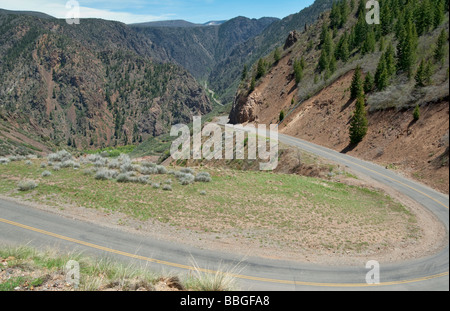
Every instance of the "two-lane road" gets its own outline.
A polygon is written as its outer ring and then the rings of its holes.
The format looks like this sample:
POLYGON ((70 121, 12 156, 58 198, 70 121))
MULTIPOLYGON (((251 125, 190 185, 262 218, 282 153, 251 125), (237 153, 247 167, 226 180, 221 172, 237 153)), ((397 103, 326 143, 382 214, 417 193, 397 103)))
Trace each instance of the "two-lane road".
MULTIPOLYGON (((369 271, 365 266, 357 267, 333 267, 294 262, 264 259, 249 256, 245 258, 233 254, 217 252, 159 240, 144 236, 136 235, 75 220, 69 219, 50 213, 24 206, 10 201, 0 200, 0 243, 17 244, 29 243, 37 247, 46 246, 57 247, 69 250, 83 250, 91 254, 112 256, 122 260, 127 260, 146 265, 155 270, 185 272, 194 269, 194 263, 207 272, 232 268, 241 290, 248 290, 449 290, 449 250, 448 245, 436 254, 428 257, 395 264, 385 264, 380 267, 380 274, 381 283, 377 285, 366 285, 366 275, 369 271)), ((366 175, 410 197, 432 212, 445 226, 448 237, 449 217, 448 209, 449 197, 429 188, 400 176, 384 168, 293 137, 279 134, 279 141, 294 146, 316 155, 346 166, 353 170, 366 175)))

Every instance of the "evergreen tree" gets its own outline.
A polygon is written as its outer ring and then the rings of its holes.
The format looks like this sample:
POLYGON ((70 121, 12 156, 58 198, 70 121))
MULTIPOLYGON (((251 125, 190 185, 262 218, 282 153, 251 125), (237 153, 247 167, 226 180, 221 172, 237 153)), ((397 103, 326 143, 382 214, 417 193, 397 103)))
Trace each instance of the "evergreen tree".
POLYGON ((295 60, 294 63, 294 75, 296 83, 297 84, 299 84, 301 81, 303 77, 304 63, 302 62, 303 58, 303 56, 301 61, 295 60))
POLYGON ((347 1, 348 0, 341 0, 339 4, 340 16, 339 24, 339 28, 340 28, 344 27, 347 22, 350 11, 347 1))
POLYGON ((368 130, 368 124, 367 115, 364 98, 363 96, 359 96, 357 99, 355 110, 351 120, 350 127, 350 140, 352 145, 355 145, 361 142, 366 135, 368 130))
POLYGON ((367 37, 369 27, 365 19, 365 18, 364 14, 359 16, 358 20, 354 28, 354 47, 361 47, 364 43, 367 37))
POLYGON ((276 65, 280 60, 281 58, 281 53, 279 48, 277 47, 274 52, 274 59, 276 65))
POLYGON ((396 72, 396 57, 394 48, 391 42, 387 48, 385 53, 384 54, 388 76, 390 79, 396 72))
POLYGON ((438 38, 435 50, 434 51, 434 58, 436 62, 440 62, 444 59, 445 53, 445 47, 447 39, 447 34, 444 28, 442 30, 438 38))
POLYGON ((347 32, 345 32, 341 37, 336 48, 335 55, 336 59, 339 60, 339 59, 343 61, 345 64, 348 60, 349 56, 349 38, 347 32))
POLYGON ((362 55, 375 52, 375 47, 376 43, 375 34, 373 30, 370 30, 367 34, 366 40, 364 42, 362 48, 362 55))
POLYGON ((375 76, 375 84, 378 91, 382 91, 388 86, 389 82, 389 74, 387 69, 385 57, 382 56, 380 59, 379 64, 378 64, 375 76))
POLYGON ((375 82, 374 83, 374 78, 370 72, 368 72, 365 78, 364 83, 364 90, 365 94, 367 94, 371 92, 374 88, 375 82))
POLYGON ((352 82, 350 90, 351 94, 350 95, 352 100, 364 95, 363 84, 362 78, 361 75, 361 69, 359 65, 358 65, 355 70, 355 72, 353 76, 352 82))
POLYGON ((407 73, 409 77, 411 77, 414 64, 415 63, 418 40, 416 28, 414 23, 412 23, 410 19, 407 19, 406 25, 400 30, 399 36, 399 40, 397 48, 397 65, 399 69, 407 73))
POLYGON ((433 0, 432 2, 433 8, 434 6, 433 19, 433 27, 436 28, 443 22, 445 15, 445 0, 433 0))
POLYGON ((326 51, 324 50, 322 50, 321 55, 319 59, 318 68, 320 72, 322 72, 328 69, 329 65, 329 57, 326 51))
POLYGON ((420 106, 417 104, 414 110, 413 115, 414 120, 417 121, 420 119, 420 106))
POLYGON ((432 69, 431 62, 426 62, 422 59, 418 68, 415 76, 416 86, 420 87, 424 87, 431 84, 432 69))
POLYGON ((257 65, 257 69, 256 80, 260 79, 262 77, 266 74, 266 66, 264 60, 261 58, 260 58, 257 65))
POLYGON ((241 77, 241 81, 243 81, 247 79, 248 72, 248 68, 247 64, 245 64, 243 69, 241 77))

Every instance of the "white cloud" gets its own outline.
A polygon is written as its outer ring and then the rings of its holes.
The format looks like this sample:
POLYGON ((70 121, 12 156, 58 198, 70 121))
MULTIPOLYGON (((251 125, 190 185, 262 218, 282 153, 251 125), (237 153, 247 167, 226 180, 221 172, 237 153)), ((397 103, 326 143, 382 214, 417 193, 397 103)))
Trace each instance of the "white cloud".
MULTIPOLYGON (((22 0, 17 0, 13 1, 9 0, 0 0, 0 8, 8 10, 35 11, 45 13, 58 18, 66 18, 69 11, 66 7, 67 1, 55 0, 51 1, 45 0, 36 0, 32 1, 22 0)), ((119 12, 101 9, 90 8, 84 6, 80 6, 80 18, 99 18, 101 19, 119 21, 127 24, 163 20, 171 19, 175 14, 154 15, 144 14, 135 14, 127 12, 119 12)))

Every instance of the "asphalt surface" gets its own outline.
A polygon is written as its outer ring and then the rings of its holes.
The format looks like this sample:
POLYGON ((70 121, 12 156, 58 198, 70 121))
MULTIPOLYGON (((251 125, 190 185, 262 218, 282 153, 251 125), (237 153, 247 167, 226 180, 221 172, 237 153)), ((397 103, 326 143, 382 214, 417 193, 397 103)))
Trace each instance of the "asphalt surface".
MULTIPOLYGON (((37 247, 49 246, 69 251, 82 251, 91 255, 112 257, 125 262, 131 262, 158 271, 188 273, 196 266, 205 272, 226 271, 233 273, 241 290, 274 290, 279 291, 302 290, 381 290, 385 291, 412 290, 449 290, 449 250, 448 245, 442 250, 432 256, 396 264, 383 264, 380 268, 380 283, 373 285, 366 284, 366 276, 370 270, 364 266, 335 267, 285 261, 272 260, 248 256, 244 258, 231 254, 212 251, 145 237, 66 218, 9 201, 0 200, 0 243, 16 245, 28 244, 37 247)), ((415 200, 436 215, 445 227, 448 235, 449 219, 449 197, 430 188, 400 176, 384 168, 299 139, 279 134, 279 140, 283 143, 298 147, 303 150, 346 166, 391 187, 415 200)))

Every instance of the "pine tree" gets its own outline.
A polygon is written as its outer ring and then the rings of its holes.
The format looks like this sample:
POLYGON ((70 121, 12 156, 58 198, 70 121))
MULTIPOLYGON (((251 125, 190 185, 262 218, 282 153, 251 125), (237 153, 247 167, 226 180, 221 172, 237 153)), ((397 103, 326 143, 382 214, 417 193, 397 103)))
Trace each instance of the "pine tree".
POLYGON ((392 44, 393 43, 390 43, 386 50, 386 51, 384 54, 388 76, 390 79, 396 72, 396 57, 394 48, 392 44))
POLYGON ((370 72, 368 72, 365 78, 364 83, 364 90, 365 94, 367 94, 371 92, 374 88, 374 78, 370 72))
POLYGON ((417 105, 416 106, 413 113, 413 117, 415 121, 418 121, 420 118, 420 107, 421 106, 417 105))
POLYGON ((420 87, 424 87, 431 84, 432 69, 432 65, 430 61, 426 62, 422 59, 418 68, 415 76, 416 86, 420 87))
POLYGON ((415 63, 418 40, 415 24, 411 22, 411 20, 407 18, 406 25, 400 30, 399 37, 399 42, 397 48, 397 64, 399 69, 407 73, 409 77, 411 77, 414 64, 415 63))
POLYGON ((347 22, 349 13, 350 11, 347 1, 348 0, 341 0, 340 4, 339 2, 340 17, 339 24, 339 28, 340 28, 344 27, 347 22))
POLYGON ((257 71, 256 80, 260 79, 262 77, 266 74, 266 66, 264 61, 261 57, 261 59, 259 59, 257 66, 257 71))
POLYGON ((440 62, 444 59, 445 53, 445 47, 447 39, 447 34, 444 28, 442 30, 438 38, 434 52, 434 58, 436 62, 440 62))
POLYGON ((243 81, 247 79, 248 72, 248 68, 247 64, 245 64, 243 69, 241 77, 241 81, 243 81))
POLYGON ((375 76, 375 84, 378 91, 382 91, 388 86, 389 82, 389 74, 387 69, 385 57, 382 56, 380 59, 379 64, 378 64, 375 76))
POLYGON ((431 3, 433 3, 434 10, 433 15, 433 27, 436 28, 443 22, 445 15, 445 0, 435 0, 431 3))
POLYGON ((375 52, 375 47, 376 43, 375 34, 373 30, 370 30, 367 34, 366 40, 364 42, 362 48, 362 55, 375 52))
POLYGON ((274 52, 274 59, 276 65, 280 60, 281 58, 281 53, 279 48, 277 47, 274 52))
POLYGON ((299 84, 301 81, 303 77, 304 64, 304 60, 302 56, 302 60, 299 61, 297 60, 294 61, 294 75, 296 83, 297 84, 299 84))
POLYGON ((362 141, 366 135, 368 131, 368 124, 367 115, 364 98, 363 96, 359 96, 357 99, 355 110, 351 120, 350 127, 350 140, 352 145, 356 145, 362 141))
POLYGON ((336 59, 339 60, 339 59, 343 61, 345 64, 348 60, 349 56, 349 38, 347 32, 345 32, 341 37, 336 48, 335 55, 336 59))
POLYGON ((320 72, 322 72, 328 69, 329 63, 329 58, 327 52, 324 50, 322 50, 321 55, 319 59, 318 68, 320 72))
POLYGON ((363 84, 362 78, 361 75, 361 69, 359 65, 358 65, 355 70, 355 72, 353 76, 352 82, 350 90, 351 94, 350 95, 352 100, 364 95, 363 84))

